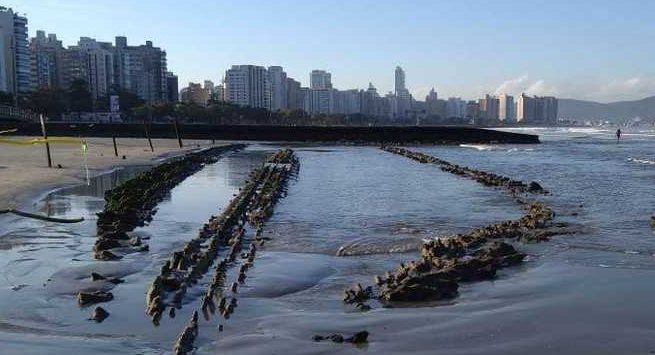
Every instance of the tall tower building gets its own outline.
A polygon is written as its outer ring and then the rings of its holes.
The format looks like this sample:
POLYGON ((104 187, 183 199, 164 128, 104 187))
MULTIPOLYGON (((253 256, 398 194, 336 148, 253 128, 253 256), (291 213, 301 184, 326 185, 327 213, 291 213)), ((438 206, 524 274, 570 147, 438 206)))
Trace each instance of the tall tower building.
POLYGON ((12 9, 0 6, 0 91, 15 93, 28 92, 31 88, 31 72, 30 57, 27 24, 27 18, 14 13, 12 9))
POLYGON ((403 69, 399 66, 397 66, 395 70, 395 94, 400 97, 400 94, 406 90, 405 77, 405 73, 403 69))
POLYGON ((275 111, 289 108, 288 100, 287 85, 287 75, 281 66, 270 66, 268 70, 271 98, 271 110, 275 111))
POLYGON ((411 110, 412 97, 409 91, 406 87, 405 78, 405 71, 398 65, 395 70, 395 98, 393 99, 392 108, 393 116, 400 118, 407 116, 409 110, 411 110))

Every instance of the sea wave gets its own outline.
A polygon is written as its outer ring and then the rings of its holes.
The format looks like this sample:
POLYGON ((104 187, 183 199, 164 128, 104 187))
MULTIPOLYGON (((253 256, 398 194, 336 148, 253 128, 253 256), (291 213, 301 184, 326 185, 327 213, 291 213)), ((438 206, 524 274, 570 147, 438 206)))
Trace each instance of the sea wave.
POLYGON ((480 144, 461 144, 458 146, 465 148, 470 148, 475 149, 481 151, 487 151, 494 150, 498 148, 497 146, 480 144))
POLYGON ((463 148, 475 149, 479 151, 505 151, 509 153, 514 152, 530 151, 534 151, 534 148, 527 148, 511 147, 509 148, 505 146, 494 145, 476 144, 460 144, 459 146, 463 148))
POLYGON ((634 158, 630 157, 627 160, 630 162, 635 162, 635 163, 651 165, 655 165, 655 161, 651 160, 634 158))

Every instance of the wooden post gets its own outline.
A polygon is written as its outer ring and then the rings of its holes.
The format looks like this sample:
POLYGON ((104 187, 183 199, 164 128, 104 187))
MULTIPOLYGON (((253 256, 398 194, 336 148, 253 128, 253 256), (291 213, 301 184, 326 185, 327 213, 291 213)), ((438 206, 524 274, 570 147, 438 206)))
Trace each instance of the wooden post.
POLYGON ((45 125, 45 121, 43 116, 42 114, 39 116, 42 130, 42 134, 43 138, 45 141, 46 152, 47 156, 48 166, 50 168, 52 167, 52 163, 50 150, 47 133, 45 125))
POLYGON ((116 158, 117 157, 118 157, 117 145, 115 131, 113 123, 113 116, 112 118, 113 112, 111 116, 110 114, 110 123, 112 135, 113 146, 116 158))
POLYGON ((118 158, 117 144, 115 135, 112 136, 114 150, 116 158, 117 156, 118 158))
POLYGON ((151 151, 154 152, 154 149, 150 135, 148 124, 152 121, 152 116, 151 107, 149 104, 148 109, 148 122, 144 121, 144 124, 146 136, 148 140, 151 151))
POLYGON ((178 142, 179 148, 183 148, 183 145, 179 130, 178 119, 178 118, 176 115, 174 121, 175 132, 178 142))

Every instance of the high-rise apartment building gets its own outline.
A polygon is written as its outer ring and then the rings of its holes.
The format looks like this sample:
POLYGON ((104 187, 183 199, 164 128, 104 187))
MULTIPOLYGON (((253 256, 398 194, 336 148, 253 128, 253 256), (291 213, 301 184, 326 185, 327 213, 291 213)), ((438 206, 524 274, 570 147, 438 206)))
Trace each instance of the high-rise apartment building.
POLYGON ((437 90, 436 92, 434 88, 432 88, 428 94, 425 99, 425 104, 426 114, 430 116, 441 116, 439 111, 439 102, 437 90))
POLYGON ((208 93, 206 89, 202 85, 198 83, 194 83, 190 82, 189 85, 181 90, 180 95, 181 101, 185 103, 191 103, 202 106, 206 106, 209 100, 208 93))
POLYGON ((304 103, 304 98, 301 93, 301 83, 297 81, 292 78, 287 77, 287 102, 289 110, 294 110, 303 109, 304 103))
POLYGON ((336 90, 327 88, 325 89, 309 89, 309 95, 308 100, 305 101, 307 105, 304 107, 305 111, 311 114, 329 114, 334 113, 334 105, 335 103, 334 94, 336 90))
POLYGON ((271 108, 270 96, 270 87, 267 69, 261 66, 247 65, 235 65, 226 71, 225 80, 225 100, 237 105, 269 109, 271 108))
POLYGON ((478 104, 479 104, 480 118, 493 120, 498 119, 499 115, 499 100, 495 97, 487 94, 484 98, 479 99, 478 104))
POLYGON ((406 90, 405 79, 405 73, 403 69, 399 66, 397 66, 395 70, 395 93, 398 97, 402 91, 406 90))
POLYGON ((464 118, 466 115, 466 101, 465 101, 458 97, 451 97, 447 99, 446 110, 446 116, 449 118, 464 118))
POLYGON ((466 109, 465 118, 469 120, 470 120, 471 123, 476 123, 477 121, 480 117, 480 106, 478 102, 474 101, 468 101, 466 105, 466 109))
POLYGON ((66 84, 66 75, 65 50, 60 40, 58 40, 56 34, 50 34, 46 35, 44 31, 37 31, 35 38, 32 38, 29 46, 31 61, 31 85, 32 89, 43 88, 63 88, 66 84))
POLYGON ((168 79, 166 52, 158 47, 154 47, 152 41, 146 41, 145 45, 133 46, 129 46, 126 37, 119 36, 115 38, 115 47, 110 48, 114 57, 114 82, 121 88, 137 95, 142 99, 150 103, 158 103, 168 101, 169 91, 167 87, 168 79))
POLYGON ((167 86, 167 102, 173 103, 177 103, 179 100, 179 85, 178 78, 175 74, 171 72, 167 72, 166 76, 167 86))
POLYGON ((558 110, 558 100, 554 97, 530 97, 523 93, 517 98, 516 111, 517 122, 528 124, 554 124, 557 122, 558 110))
POLYGON ((271 110, 275 111, 280 110, 288 109, 289 105, 288 103, 287 82, 287 75, 281 66, 270 66, 268 69, 268 73, 270 86, 271 102, 271 110))
POLYGON ((29 46, 27 27, 27 18, 16 13, 11 9, 0 6, 0 91, 12 93, 22 93, 31 90, 31 70, 29 46))
POLYGON ((393 117, 406 117, 408 113, 411 109, 412 97, 409 91, 406 87, 405 78, 406 80, 405 71, 398 65, 395 70, 395 82, 394 80, 395 88, 395 98, 392 99, 392 105, 393 117))
MULTIPOLYGON (((375 88, 371 82, 366 90, 362 90, 360 93, 361 97, 360 101, 361 109, 361 113, 365 115, 372 116, 379 116, 383 115, 383 110, 381 102, 382 99, 375 88)), ((391 108, 387 107, 385 111, 388 116, 390 114, 391 108)))
POLYGON ((111 43, 105 42, 98 42, 94 39, 86 37, 81 37, 77 46, 70 46, 66 52, 66 66, 68 73, 67 77, 69 81, 68 86, 74 79, 81 79, 86 83, 94 101, 102 97, 109 95, 114 84, 114 67, 112 47, 111 43))
POLYGON ((331 77, 331 73, 327 72, 323 70, 313 70, 310 74, 310 89, 331 89, 332 87, 331 77))
POLYGON ((509 95, 503 93, 498 96, 499 105, 498 106, 498 119, 505 122, 514 122, 516 118, 515 111, 515 107, 514 100, 513 96, 509 95))
POLYGON ((225 89, 224 84, 220 84, 215 86, 212 94, 212 99, 219 102, 224 102, 225 100, 225 89))

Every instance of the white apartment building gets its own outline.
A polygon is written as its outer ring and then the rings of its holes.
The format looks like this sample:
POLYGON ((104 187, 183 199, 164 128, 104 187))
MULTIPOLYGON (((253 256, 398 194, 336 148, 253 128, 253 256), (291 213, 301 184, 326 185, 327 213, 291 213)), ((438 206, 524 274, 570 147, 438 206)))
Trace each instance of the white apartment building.
POLYGON ((19 15, 12 10, 5 7, 0 6, 0 90, 11 93, 22 92, 28 92, 31 88, 31 66, 27 27, 27 18, 19 15))
POLYGON ((267 69, 261 66, 247 65, 234 65, 226 71, 225 80, 225 100, 236 105, 269 109, 271 108, 271 103, 270 86, 267 69))
POLYGON ((313 70, 310 74, 310 89, 331 89, 332 87, 331 77, 331 73, 327 72, 323 70, 313 70))

